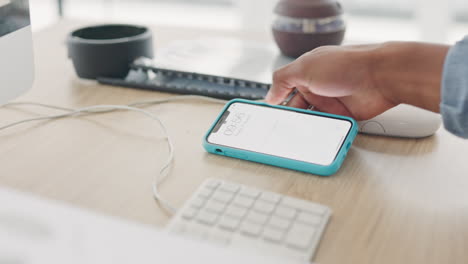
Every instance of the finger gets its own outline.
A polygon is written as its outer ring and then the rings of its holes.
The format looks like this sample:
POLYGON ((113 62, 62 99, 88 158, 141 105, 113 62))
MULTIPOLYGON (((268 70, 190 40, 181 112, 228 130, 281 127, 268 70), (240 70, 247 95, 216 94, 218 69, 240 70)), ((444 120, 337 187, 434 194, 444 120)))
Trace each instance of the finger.
POLYGON ((285 100, 288 96, 295 88, 295 86, 300 84, 299 81, 301 77, 301 74, 297 67, 292 63, 282 68, 274 73, 273 78, 273 83, 266 97, 266 101, 271 104, 279 104, 285 100))
POLYGON ((318 95, 311 92, 306 88, 302 87, 297 87, 302 96, 308 103, 321 111, 333 114, 346 116, 353 117, 353 115, 346 107, 338 98, 328 97, 318 95))
POLYGON ((305 100, 300 92, 298 92, 286 105, 290 107, 297 108, 306 109, 308 108, 310 104, 305 100))

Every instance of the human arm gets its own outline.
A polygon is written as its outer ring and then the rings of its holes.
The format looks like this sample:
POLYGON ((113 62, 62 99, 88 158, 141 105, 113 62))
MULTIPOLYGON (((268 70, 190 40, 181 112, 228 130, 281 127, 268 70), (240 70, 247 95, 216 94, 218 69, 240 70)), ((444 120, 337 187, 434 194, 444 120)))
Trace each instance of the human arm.
POLYGON ((382 44, 341 47, 329 46, 319 48, 304 55, 291 64, 275 72, 273 86, 267 97, 267 102, 275 104, 282 103, 295 88, 299 91, 299 96, 295 96, 289 104, 294 107, 306 108, 310 105, 321 111, 353 117, 358 120, 364 120, 372 118, 401 103, 410 104, 439 113, 441 83, 445 59, 450 46, 411 42, 390 42, 382 44))

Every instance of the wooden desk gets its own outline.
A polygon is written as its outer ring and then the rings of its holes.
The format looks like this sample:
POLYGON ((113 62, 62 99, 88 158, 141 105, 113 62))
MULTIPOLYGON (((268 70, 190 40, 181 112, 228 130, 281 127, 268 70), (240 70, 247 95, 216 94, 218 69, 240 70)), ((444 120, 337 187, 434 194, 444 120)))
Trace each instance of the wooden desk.
MULTIPOLYGON (((326 232, 315 260, 321 264, 366 263, 393 264, 398 263, 445 264, 468 263, 468 142, 455 138, 442 129, 433 137, 420 140, 393 139, 369 136, 359 136, 340 172, 333 177, 319 177, 282 169, 208 154, 202 149, 201 138, 220 110, 221 105, 191 101, 166 104, 147 108, 159 116, 166 123, 175 143, 176 156, 171 175, 161 187, 162 193, 177 206, 181 205, 206 177, 218 177, 329 205, 335 212, 326 232)), ((134 113, 121 112, 26 125, 0 133, 0 184, 107 214, 161 227, 168 221, 168 217, 154 204, 151 192, 151 183, 167 153, 166 142, 162 140, 158 126, 144 117, 134 113)), ((168 97, 167 94, 104 86, 78 80, 67 57, 64 41, 67 32, 83 24, 75 22, 63 22, 35 36, 36 70, 36 81, 33 89, 20 99, 75 107, 99 104, 121 104, 143 99, 168 97)), ((170 40, 203 34, 242 35, 224 32, 210 32, 156 27, 156 45, 160 46, 170 40)), ((0 109, 0 121, 4 123, 33 116, 35 112, 51 113, 43 109, 0 109)))

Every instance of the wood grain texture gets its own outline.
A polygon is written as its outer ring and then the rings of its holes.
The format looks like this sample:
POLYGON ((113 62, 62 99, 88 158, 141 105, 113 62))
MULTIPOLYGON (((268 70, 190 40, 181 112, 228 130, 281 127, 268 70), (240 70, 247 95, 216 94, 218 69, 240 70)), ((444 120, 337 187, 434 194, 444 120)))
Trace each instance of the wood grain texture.
MULTIPOLYGON (((325 204, 331 207, 334 213, 323 239, 315 261, 322 264, 365 263, 391 264, 404 263, 439 264, 444 263, 468 263, 468 142, 454 137, 442 129, 433 137, 419 140, 394 139, 359 135, 341 171, 333 177, 320 177, 273 167, 207 154, 201 147, 202 137, 220 110, 221 105, 190 101, 147 107, 165 122, 174 140, 176 155, 171 175, 161 187, 162 193, 177 206, 181 206, 203 180, 209 177, 217 177, 325 204)), ((154 203, 151 193, 151 183, 167 154, 167 147, 157 124, 136 113, 120 112, 25 125, 0 132, 0 184, 72 204, 87 209, 160 227, 164 226, 169 218, 154 203)), ((33 90, 18 99, 75 107, 99 104, 120 104, 144 99, 168 97, 168 94, 105 86, 78 80, 67 57, 64 42, 67 32, 85 24, 80 22, 64 21, 35 35, 36 81, 33 90)), ((174 39, 185 39, 202 35, 223 35, 253 39, 255 36, 232 32, 222 32, 155 27, 157 48, 174 39)), ((33 116, 37 113, 53 113, 53 111, 30 107, 18 109, 0 109, 1 124, 33 116)))

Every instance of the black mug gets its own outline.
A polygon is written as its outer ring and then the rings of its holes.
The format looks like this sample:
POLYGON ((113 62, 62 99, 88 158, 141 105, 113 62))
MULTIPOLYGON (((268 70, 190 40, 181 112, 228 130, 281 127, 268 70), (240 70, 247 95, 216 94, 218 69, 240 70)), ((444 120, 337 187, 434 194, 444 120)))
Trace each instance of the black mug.
POLYGON ((130 70, 130 64, 139 57, 154 58, 153 48, 152 33, 148 28, 139 26, 113 24, 111 25, 101 25, 88 27, 76 30, 69 34, 67 38, 68 56, 72 59, 75 70, 78 76, 85 79, 98 79, 99 77, 118 78, 124 78, 130 70))

